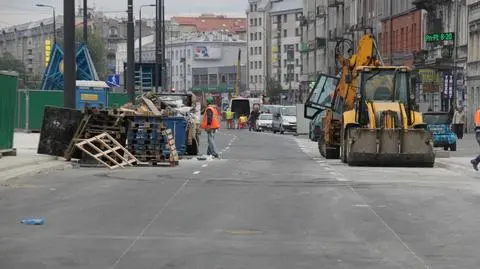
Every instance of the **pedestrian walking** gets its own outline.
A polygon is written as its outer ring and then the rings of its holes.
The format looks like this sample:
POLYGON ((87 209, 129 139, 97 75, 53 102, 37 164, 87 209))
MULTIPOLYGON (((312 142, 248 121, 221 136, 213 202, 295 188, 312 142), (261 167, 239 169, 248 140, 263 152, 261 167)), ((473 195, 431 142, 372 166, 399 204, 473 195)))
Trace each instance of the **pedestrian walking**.
POLYGON ((210 155, 216 158, 220 158, 216 150, 215 137, 215 133, 220 127, 220 119, 218 108, 214 105, 214 101, 213 97, 206 97, 207 106, 203 116, 200 128, 207 132, 208 142, 207 155, 210 155))
POLYGON ((463 139, 464 128, 465 120, 465 113, 463 109, 463 105, 460 104, 455 110, 452 121, 453 128, 452 128, 458 139, 463 139))
MULTIPOLYGON (((480 145, 480 108, 477 108, 477 109, 474 116, 475 132, 476 140, 479 145, 480 145)), ((478 166, 480 163, 480 155, 478 155, 475 159, 471 160, 471 164, 472 164, 474 170, 478 171, 478 166)))

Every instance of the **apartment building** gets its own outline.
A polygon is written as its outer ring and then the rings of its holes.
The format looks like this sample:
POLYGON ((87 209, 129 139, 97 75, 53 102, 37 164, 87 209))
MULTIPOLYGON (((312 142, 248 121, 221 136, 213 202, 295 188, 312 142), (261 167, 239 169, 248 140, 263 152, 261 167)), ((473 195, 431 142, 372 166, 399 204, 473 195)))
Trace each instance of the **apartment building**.
POLYGON ((271 6, 271 1, 253 0, 249 0, 249 5, 246 12, 247 16, 248 30, 247 34, 248 70, 248 90, 255 95, 261 94, 265 94, 268 85, 268 79, 270 72, 269 50, 271 35, 271 26, 269 13, 271 6))
POLYGON ((269 13, 271 24, 271 33, 272 35, 270 40, 271 44, 271 60, 272 70, 270 78, 281 86, 284 91, 282 98, 292 102, 298 98, 300 82, 300 76, 302 73, 302 60, 300 50, 300 44, 302 36, 302 28, 300 23, 303 16, 303 4, 302 0, 282 0, 272 2, 272 6, 269 13))
MULTIPOLYGON (((53 35, 54 31, 53 26, 53 18, 46 19, 18 25, 13 26, 0 30, 0 56, 5 53, 10 53, 17 59, 23 62, 27 72, 30 76, 29 80, 35 81, 39 82, 46 66, 48 62, 45 53, 46 42, 53 44, 53 35)), ((56 34, 57 38, 62 38, 63 34, 63 16, 56 16, 56 34)))

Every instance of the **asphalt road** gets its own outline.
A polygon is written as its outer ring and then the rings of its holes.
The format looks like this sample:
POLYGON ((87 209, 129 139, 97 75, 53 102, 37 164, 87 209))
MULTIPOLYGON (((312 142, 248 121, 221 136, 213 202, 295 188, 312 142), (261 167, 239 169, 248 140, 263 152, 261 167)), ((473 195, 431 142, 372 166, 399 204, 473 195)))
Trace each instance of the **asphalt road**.
POLYGON ((264 269, 321 268, 363 268, 367 269, 412 268, 480 268, 480 260, 476 252, 480 244, 480 215, 478 211, 480 200, 480 185, 476 174, 442 167, 428 168, 349 168, 337 161, 320 159, 315 143, 299 137, 248 132, 243 129, 218 133, 217 140, 223 159, 210 161, 184 160, 179 167, 128 168, 111 171, 100 169, 73 169, 0 183, 0 268, 29 269, 33 268, 158 269, 221 269, 260 268, 264 269), (42 215, 46 220, 45 226, 26 226, 19 223, 20 219, 42 215))

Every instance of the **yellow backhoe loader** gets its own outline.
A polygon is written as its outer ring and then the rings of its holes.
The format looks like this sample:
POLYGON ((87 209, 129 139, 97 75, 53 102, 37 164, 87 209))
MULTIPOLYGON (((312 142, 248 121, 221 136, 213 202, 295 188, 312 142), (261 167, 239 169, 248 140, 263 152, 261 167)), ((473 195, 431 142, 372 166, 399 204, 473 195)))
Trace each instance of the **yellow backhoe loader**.
POLYGON ((314 119, 322 111, 326 112, 323 121, 323 135, 318 139, 320 154, 326 158, 335 159, 340 158, 345 163, 352 165, 381 166, 413 166, 434 167, 435 157, 431 134, 426 130, 426 126, 423 122, 421 113, 415 111, 415 95, 411 83, 410 76, 411 70, 405 66, 384 66, 381 62, 373 35, 367 32, 360 38, 356 52, 352 55, 351 40, 344 40, 338 41, 335 50, 336 63, 340 66, 340 71, 334 76, 323 74, 319 76, 315 85, 309 94, 305 107, 305 118, 314 119), (347 51, 346 56, 341 52, 347 51))

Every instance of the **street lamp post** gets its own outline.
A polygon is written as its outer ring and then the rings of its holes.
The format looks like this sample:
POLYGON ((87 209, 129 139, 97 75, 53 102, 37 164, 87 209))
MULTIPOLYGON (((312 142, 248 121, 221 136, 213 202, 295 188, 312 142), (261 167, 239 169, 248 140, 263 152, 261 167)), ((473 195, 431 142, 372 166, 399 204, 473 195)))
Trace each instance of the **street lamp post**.
POLYGON ((53 15, 53 33, 54 45, 56 42, 56 22, 55 7, 51 5, 40 4, 36 4, 35 6, 40 7, 47 7, 52 9, 53 15))
POLYGON ((149 4, 147 5, 141 5, 139 11, 139 59, 140 69, 142 66, 142 8, 145 7, 156 7, 156 5, 154 4, 149 4))

